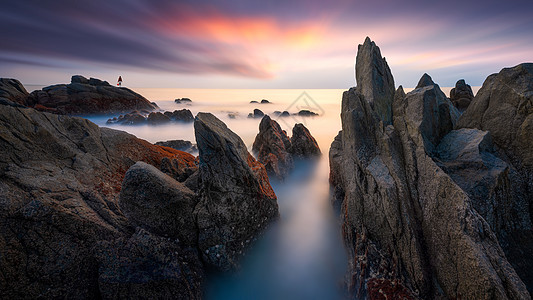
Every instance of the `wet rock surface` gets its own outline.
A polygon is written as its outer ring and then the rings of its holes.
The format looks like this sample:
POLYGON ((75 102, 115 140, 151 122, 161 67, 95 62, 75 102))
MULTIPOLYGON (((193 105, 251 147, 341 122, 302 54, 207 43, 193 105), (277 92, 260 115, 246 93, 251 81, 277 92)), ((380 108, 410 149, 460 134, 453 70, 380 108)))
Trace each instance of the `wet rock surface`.
POLYGON ((279 216, 276 196, 270 185, 266 171, 263 165, 254 159, 248 151, 244 142, 221 121, 211 114, 207 113, 200 113, 196 116, 194 124, 196 139, 199 151, 199 201, 194 213, 198 223, 199 236, 198 245, 204 261, 208 264, 220 270, 234 269, 238 264, 238 259, 253 238, 265 228, 267 224, 279 216))
MULTIPOLYGON (((356 68, 367 70, 357 76, 357 87, 344 92, 341 111, 342 130, 332 143, 330 150, 330 181, 334 190, 334 202, 340 209, 343 235, 350 259, 347 285, 354 297, 378 297, 387 294, 393 297, 418 298, 463 298, 530 299, 529 294, 524 283, 508 260, 498 238, 497 229, 502 219, 506 225, 514 226, 513 216, 520 208, 508 210, 513 204, 505 204, 498 200, 500 191, 508 188, 506 163, 492 151, 490 139, 484 131, 454 131, 454 125, 460 124, 458 111, 428 76, 423 76, 418 88, 407 94, 400 88, 395 92, 382 86, 393 82, 385 62, 369 63, 368 56, 358 54, 356 68), (476 188, 485 185, 488 190, 483 196, 476 194, 476 188), (466 176, 469 183, 457 183, 466 176), (490 219, 491 212, 497 212, 498 216, 490 219), (479 202, 488 194, 494 197, 479 202)), ((367 52, 378 47, 367 39, 358 51, 367 52)), ((522 220, 529 218, 526 212, 520 211, 522 220)))

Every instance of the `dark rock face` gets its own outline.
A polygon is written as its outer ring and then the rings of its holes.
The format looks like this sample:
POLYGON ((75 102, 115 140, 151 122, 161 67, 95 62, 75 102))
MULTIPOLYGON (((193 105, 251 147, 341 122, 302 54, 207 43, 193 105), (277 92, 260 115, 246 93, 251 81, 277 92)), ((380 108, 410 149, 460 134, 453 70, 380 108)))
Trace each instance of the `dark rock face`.
POLYGON ((188 122, 192 122, 194 121, 194 117, 191 111, 187 109, 183 109, 181 110, 177 110, 173 111, 170 115, 171 120, 175 121, 188 122))
POLYGON ((533 234, 531 224, 533 220, 533 120, 533 64, 527 63, 510 68, 504 68, 497 74, 490 75, 484 82, 482 87, 458 121, 457 128, 473 128, 489 132, 496 147, 497 156, 504 161, 508 166, 503 175, 489 195, 480 195, 484 201, 496 202, 497 205, 506 209, 504 215, 501 208, 492 212, 489 206, 485 211, 484 217, 488 220, 494 220, 491 224, 499 238, 508 258, 528 287, 530 293, 533 293, 533 276, 531 272, 533 265, 533 234))
POLYGON ((135 225, 122 212, 118 205, 119 193, 126 170, 138 160, 159 167, 163 158, 195 161, 192 155, 165 147, 156 146, 124 132, 99 127, 85 119, 38 112, 33 109, 1 105, 0 110, 0 218, 0 270, 0 294, 7 298, 112 298, 133 293, 144 295, 141 290, 157 298, 172 298, 182 294, 184 298, 199 298, 201 294, 198 283, 203 275, 197 267, 201 264, 194 249, 187 249, 182 243, 139 230, 135 231, 135 225))
POLYGON ((271 103, 271 102, 265 99, 262 99, 260 103, 263 104, 267 104, 271 103))
POLYGON ((264 116, 259 126, 259 132, 255 139, 252 148, 257 158, 265 167, 268 173, 277 176, 280 180, 287 176, 294 166, 292 156, 289 152, 291 146, 291 142, 285 131, 283 131, 277 122, 273 120, 268 116, 264 116))
POLYGON ((308 159, 320 156, 321 152, 315 139, 311 135, 308 129, 302 124, 296 124, 293 129, 293 135, 291 140, 277 122, 273 120, 266 114, 261 121, 259 128, 259 132, 255 139, 252 147, 253 151, 260 162, 264 164, 266 169, 269 174, 274 176, 280 180, 285 179, 294 166, 293 159, 308 159))
POLYGON ((180 104, 189 104, 193 101, 189 98, 181 98, 179 99, 175 99, 175 103, 180 104))
POLYGON ((155 106, 142 96, 127 88, 111 86, 105 81, 93 78, 87 79, 79 75, 74 75, 70 84, 60 84, 46 87, 39 91, 35 91, 30 94, 25 101, 26 106, 39 108, 44 107, 45 109, 52 110, 56 113, 73 115, 96 114, 110 113, 144 109, 151 110, 155 109, 155 106))
POLYGON ((166 116, 166 115, 160 112, 151 112, 148 116, 146 120, 151 125, 155 125, 166 124, 170 122, 171 121, 170 117, 166 116))
POLYGON ((165 237, 160 237, 138 227, 130 238, 119 238, 115 240, 100 242, 97 247, 98 277, 98 284, 100 296, 105 299, 123 298, 128 299, 149 299, 153 298, 180 299, 202 299, 201 287, 203 274, 203 267, 200 261, 196 250, 182 246, 178 243, 165 237))
POLYGON ((431 76, 426 73, 425 72, 419 81, 415 89, 422 88, 427 86, 431 86, 435 85, 435 84, 432 79, 431 76))
POLYGON ((356 81, 359 92, 370 104, 386 125, 392 123, 392 112, 391 107, 394 96, 395 87, 393 77, 385 58, 382 58, 379 47, 367 37, 362 45, 358 46, 356 69, 356 81))
POLYGON ((8 102, 23 105, 25 104, 25 101, 29 94, 24 87, 18 80, 14 79, 4 78, 0 78, 0 101, 6 104, 8 102))
POLYGON ((299 158, 308 158, 317 157, 321 156, 321 152, 317 142, 306 127, 302 124, 298 123, 293 127, 291 140, 291 144, 290 151, 293 156, 299 158))
POLYGON ((155 145, 163 146, 172 148, 178 150, 190 153, 191 152, 197 152, 197 148, 195 144, 194 146, 190 141, 180 140, 170 140, 168 141, 160 141, 155 143, 155 145))
POLYGON ((177 239, 187 246, 194 246, 197 241, 197 230, 193 215, 193 211, 197 201, 194 192, 172 178, 162 172, 153 166, 142 162, 138 162, 127 171, 123 182, 120 196, 119 205, 123 213, 133 222, 138 226, 156 234, 162 236, 166 235, 172 238, 177 239))
POLYGON ((195 215, 198 223, 199 237, 198 245, 204 261, 219 269, 226 270, 235 268, 244 248, 269 222, 278 217, 278 208, 276 196, 270 185, 265 168, 249 154, 244 143, 237 135, 227 128, 225 124, 209 113, 199 113, 195 119, 194 125, 196 138, 199 151, 199 202, 195 210, 195 215))
POLYGON ((452 102, 461 112, 467 109, 474 97, 473 92, 470 85, 466 84, 465 79, 460 79, 462 80, 457 81, 455 86, 450 92, 450 99, 452 102))
POLYGON ((380 290, 394 298, 402 295, 409 298, 431 299, 440 297, 478 299, 530 299, 524 284, 507 259, 491 226, 478 211, 484 208, 502 215, 495 216, 494 221, 512 219, 512 212, 498 210, 503 206, 509 207, 514 204, 498 203, 498 190, 505 190, 506 165, 491 153, 490 139, 482 132, 452 131, 458 116, 457 111, 436 85, 424 79, 422 86, 407 94, 400 87, 388 107, 376 106, 363 91, 374 91, 390 80, 388 72, 382 72, 383 65, 372 64, 365 78, 358 77, 358 87, 344 92, 341 112, 342 130, 332 143, 330 151, 330 181, 334 188, 335 202, 340 206, 343 234, 349 253, 349 289, 357 297, 370 297, 380 290), (469 176, 469 181, 480 180, 481 184, 496 184, 488 194, 495 195, 481 203, 469 186, 456 183, 462 177, 469 176), (390 110, 393 117, 391 126, 382 121, 386 119, 390 110))
POLYGON ((304 117, 314 116, 318 116, 318 114, 308 110, 300 110, 297 114, 300 116, 306 116, 304 117))
POLYGON ((248 116, 248 118, 261 118, 265 115, 264 112, 258 109, 254 109, 253 113, 250 113, 248 116))

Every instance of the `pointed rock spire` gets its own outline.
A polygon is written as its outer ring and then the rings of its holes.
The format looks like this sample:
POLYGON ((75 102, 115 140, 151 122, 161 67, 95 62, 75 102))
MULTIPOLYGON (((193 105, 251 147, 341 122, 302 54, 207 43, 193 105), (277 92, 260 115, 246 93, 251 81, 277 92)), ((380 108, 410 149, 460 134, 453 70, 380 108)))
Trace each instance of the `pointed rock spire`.
POLYGON ((356 81, 358 90, 364 97, 366 101, 370 103, 376 112, 386 124, 390 124, 392 119, 392 104, 395 89, 393 76, 385 59, 381 55, 379 47, 367 37, 362 45, 358 45, 358 51, 356 61, 356 81))
POLYGON ((416 88, 420 88, 428 86, 435 85, 435 84, 432 79, 431 76, 426 73, 425 72, 419 81, 416 87, 416 88))

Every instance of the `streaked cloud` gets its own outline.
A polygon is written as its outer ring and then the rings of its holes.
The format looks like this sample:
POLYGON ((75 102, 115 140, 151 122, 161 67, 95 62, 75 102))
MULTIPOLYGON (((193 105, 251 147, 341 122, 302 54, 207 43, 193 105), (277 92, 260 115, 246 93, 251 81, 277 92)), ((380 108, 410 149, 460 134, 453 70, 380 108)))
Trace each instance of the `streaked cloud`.
POLYGON ((378 44, 392 69, 398 84, 414 85, 422 73, 428 72, 443 85, 451 85, 459 78, 465 78, 477 86, 488 74, 510 65, 532 60, 533 36, 533 21, 528 14, 533 5, 530 1, 512 0, 506 2, 487 0, 482 7, 476 4, 455 0, 444 3, 430 3, 414 0, 401 3, 393 0, 359 1, 285 1, 251 2, 242 0, 224 1, 165 1, 131 0, 99 1, 27 0, 4 3, 0 16, 0 26, 5 29, 0 46, 0 76, 31 78, 32 69, 50 69, 81 73, 101 69, 110 72, 126 72, 140 84, 163 83, 161 74, 167 74, 166 85, 187 87, 189 82, 205 82, 205 87, 288 87, 286 83, 306 87, 343 88, 352 74, 357 45, 368 35, 378 44))

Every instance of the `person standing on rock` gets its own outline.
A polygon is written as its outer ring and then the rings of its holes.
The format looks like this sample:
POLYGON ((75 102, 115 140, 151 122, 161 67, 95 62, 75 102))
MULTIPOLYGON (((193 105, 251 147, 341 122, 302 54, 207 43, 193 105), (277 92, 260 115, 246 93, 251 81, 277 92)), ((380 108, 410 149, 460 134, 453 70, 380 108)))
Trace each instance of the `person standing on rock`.
POLYGON ((121 86, 122 84, 122 80, 121 76, 119 76, 117 84, 117 86, 121 86))

